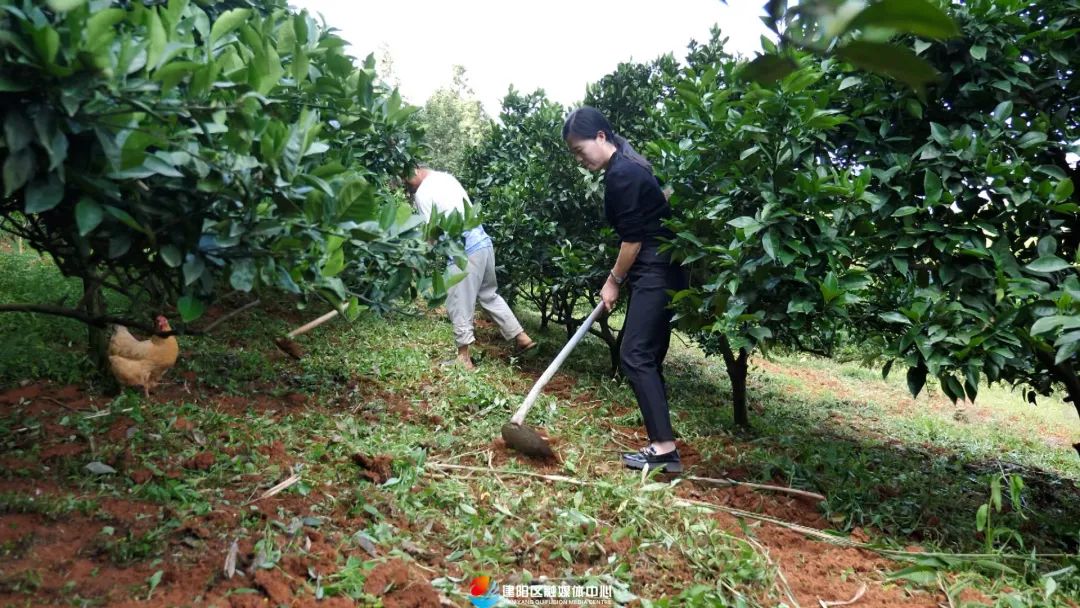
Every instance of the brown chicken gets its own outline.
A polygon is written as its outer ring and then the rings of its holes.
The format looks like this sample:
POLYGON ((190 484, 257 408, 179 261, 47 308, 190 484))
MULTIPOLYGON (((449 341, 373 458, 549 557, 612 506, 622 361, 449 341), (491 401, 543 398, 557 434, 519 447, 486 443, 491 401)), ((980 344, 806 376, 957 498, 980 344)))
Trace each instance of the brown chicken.
MULTIPOLYGON (((123 326, 117 325, 110 340, 109 351, 110 366, 113 374, 120 383, 127 386, 141 386, 148 398, 149 391, 157 385, 162 377, 175 363, 178 357, 179 347, 175 336, 163 337, 153 336, 148 340, 138 340, 123 326)), ((157 316, 156 321, 157 330, 163 332, 170 331, 171 327, 164 316, 157 316)))

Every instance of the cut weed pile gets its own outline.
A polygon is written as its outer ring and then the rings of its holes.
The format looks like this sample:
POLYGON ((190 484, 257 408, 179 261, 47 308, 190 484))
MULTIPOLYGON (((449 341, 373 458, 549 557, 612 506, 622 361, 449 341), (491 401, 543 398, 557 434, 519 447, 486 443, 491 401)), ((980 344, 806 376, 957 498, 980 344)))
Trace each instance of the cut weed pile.
MULTIPOLYGON (((0 606, 467 606, 471 580, 490 575, 498 590, 540 581, 606 588, 613 604, 650 606, 814 606, 859 598, 852 606, 1076 605, 1080 465, 1024 410, 1009 427, 997 423, 1006 394, 986 393, 993 409, 984 419, 977 404, 965 406, 967 421, 952 417, 943 406, 904 402, 894 385, 838 365, 790 357, 758 362, 752 380, 754 433, 733 431, 723 365, 675 343, 667 371, 687 478, 632 474, 618 464, 618 450, 638 447, 644 439, 630 390, 606 376, 607 350, 588 339, 576 350, 530 414, 530 422, 551 432, 563 461, 536 464, 510 451, 496 437, 559 343, 560 334, 542 335, 542 355, 518 361, 489 326, 478 330, 485 347, 477 373, 439 365, 453 346, 451 327, 433 313, 330 324, 302 338, 306 358, 294 362, 272 344, 299 319, 285 304, 228 322, 214 339, 183 338, 181 360, 149 400, 132 391, 111 399, 95 392, 80 354, 85 334, 77 323, 24 315, 0 315, 0 340, 28 348, 23 355, 5 347, 0 364, 0 440, 4 441, 0 489, 0 606), (825 502, 743 485, 692 481, 689 476, 790 487, 825 495, 825 502), (1023 480, 1016 506, 1009 498, 1012 474, 1023 480), (991 520, 977 532, 976 514, 985 503, 991 520), (999 505, 992 500, 992 483, 1004 477, 999 505)), ((8 252, 0 255, 0 291, 42 284, 55 299, 70 291, 48 266, 8 252)))

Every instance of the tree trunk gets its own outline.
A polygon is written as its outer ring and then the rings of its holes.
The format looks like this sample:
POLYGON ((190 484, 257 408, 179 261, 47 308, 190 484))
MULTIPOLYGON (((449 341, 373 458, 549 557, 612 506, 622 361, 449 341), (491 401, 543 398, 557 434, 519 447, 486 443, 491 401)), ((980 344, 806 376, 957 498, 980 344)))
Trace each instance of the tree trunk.
MULTIPOLYGON (((107 329, 88 323, 87 327, 88 337, 88 356, 96 368, 106 393, 115 392, 118 387, 112 374, 108 357, 109 333, 107 329)), ((92 274, 83 278, 84 294, 83 298, 84 308, 87 314, 94 318, 103 317, 106 312, 106 305, 100 282, 97 277, 92 274)))
POLYGON ((550 302, 550 293, 545 292, 540 299, 540 315, 541 313, 540 328, 542 331, 547 329, 550 318, 549 306, 550 302))
POLYGON ((620 373, 620 358, 621 330, 617 336, 612 330, 609 321, 609 317, 604 316, 599 319, 598 323, 600 327, 598 334, 608 347, 611 367, 611 376, 616 379, 620 373))
POLYGON ((745 348, 741 348, 737 358, 731 348, 725 336, 721 341, 721 351, 732 387, 733 397, 733 407, 734 421, 739 426, 749 428, 749 424, 747 404, 747 391, 748 353, 745 348))

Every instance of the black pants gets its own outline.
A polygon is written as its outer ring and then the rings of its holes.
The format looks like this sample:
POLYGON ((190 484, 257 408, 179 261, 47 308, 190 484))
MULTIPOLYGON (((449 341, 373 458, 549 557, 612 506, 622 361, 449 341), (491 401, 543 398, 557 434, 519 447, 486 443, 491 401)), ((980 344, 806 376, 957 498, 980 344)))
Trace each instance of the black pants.
POLYGON ((628 276, 631 291, 620 353, 622 371, 633 388, 649 438, 652 442, 674 441, 663 371, 663 363, 670 344, 672 311, 668 307, 671 299, 667 291, 686 288, 685 274, 680 267, 671 263, 669 254, 658 253, 656 244, 644 243, 628 276))

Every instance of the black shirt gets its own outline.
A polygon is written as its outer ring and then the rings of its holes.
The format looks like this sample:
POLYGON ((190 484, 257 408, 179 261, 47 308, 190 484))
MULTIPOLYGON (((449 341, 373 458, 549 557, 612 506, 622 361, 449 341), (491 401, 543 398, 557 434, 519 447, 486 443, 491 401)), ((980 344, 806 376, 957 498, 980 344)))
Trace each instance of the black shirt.
POLYGON ((630 160, 620 151, 616 151, 609 161, 605 179, 606 183, 604 207, 607 220, 614 228, 623 242, 642 242, 655 241, 657 237, 671 238, 674 234, 662 225, 663 220, 671 216, 671 208, 661 189, 659 182, 650 170, 630 160))

